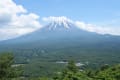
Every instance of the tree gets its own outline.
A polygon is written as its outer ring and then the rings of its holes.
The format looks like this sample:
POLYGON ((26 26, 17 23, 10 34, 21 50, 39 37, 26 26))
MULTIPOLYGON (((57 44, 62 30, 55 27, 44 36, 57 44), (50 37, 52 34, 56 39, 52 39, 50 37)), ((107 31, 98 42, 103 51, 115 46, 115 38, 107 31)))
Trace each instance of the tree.
POLYGON ((0 56, 0 80, 10 80, 8 79, 19 77, 22 73, 22 71, 18 69, 21 69, 17 67, 12 67, 12 66, 14 63, 14 58, 13 54, 9 53, 2 53, 0 56))
POLYGON ((78 67, 76 66, 74 61, 72 60, 71 59, 68 63, 67 68, 68 70, 74 73, 78 72, 78 67))
POLYGON ((56 77, 52 78, 55 80, 92 80, 84 74, 84 72, 79 71, 78 67, 76 66, 74 61, 72 60, 71 59, 68 63, 68 64, 64 70, 63 69, 63 73, 62 71, 61 74, 56 77))

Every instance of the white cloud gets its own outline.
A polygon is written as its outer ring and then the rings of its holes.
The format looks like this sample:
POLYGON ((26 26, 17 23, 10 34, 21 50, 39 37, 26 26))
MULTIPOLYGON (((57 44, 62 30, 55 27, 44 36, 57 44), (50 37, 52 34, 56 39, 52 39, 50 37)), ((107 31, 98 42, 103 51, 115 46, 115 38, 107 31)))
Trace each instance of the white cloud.
POLYGON ((84 22, 77 21, 76 20, 75 25, 84 30, 90 31, 91 32, 95 32, 101 34, 105 34, 116 35, 120 35, 120 28, 117 27, 117 28, 105 26, 104 27, 91 24, 84 23, 84 22))
POLYGON ((13 0, 0 0, 0 40, 8 39, 11 38, 19 36, 23 34, 25 34, 33 31, 41 27, 41 25, 38 20, 39 18, 39 16, 33 13, 28 13, 26 9, 21 5, 17 5, 14 1, 13 3, 13 0))

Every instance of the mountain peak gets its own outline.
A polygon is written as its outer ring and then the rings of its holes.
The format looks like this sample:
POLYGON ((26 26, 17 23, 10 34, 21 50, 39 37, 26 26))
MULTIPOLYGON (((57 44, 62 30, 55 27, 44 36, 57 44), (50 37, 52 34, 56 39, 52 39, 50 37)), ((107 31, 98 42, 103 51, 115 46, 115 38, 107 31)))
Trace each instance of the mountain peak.
POLYGON ((51 28, 55 29, 59 27, 60 28, 61 27, 69 29, 71 24, 73 23, 72 20, 68 19, 68 18, 63 16, 59 17, 54 17, 50 16, 52 17, 44 18, 44 21, 48 21, 50 24, 49 25, 49 29, 53 29, 51 28))

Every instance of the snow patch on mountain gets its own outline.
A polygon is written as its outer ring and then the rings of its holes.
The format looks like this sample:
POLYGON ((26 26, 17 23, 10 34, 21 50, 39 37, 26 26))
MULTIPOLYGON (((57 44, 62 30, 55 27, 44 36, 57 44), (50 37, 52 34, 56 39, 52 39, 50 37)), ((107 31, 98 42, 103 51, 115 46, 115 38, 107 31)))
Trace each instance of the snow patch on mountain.
POLYGON ((44 16, 43 21, 46 21, 50 23, 50 25, 49 29, 54 28, 54 29, 58 27, 57 26, 61 27, 61 26, 68 29, 70 28, 70 24, 73 24, 73 21, 64 16, 59 17, 55 17, 49 16, 51 17, 45 17, 44 16))

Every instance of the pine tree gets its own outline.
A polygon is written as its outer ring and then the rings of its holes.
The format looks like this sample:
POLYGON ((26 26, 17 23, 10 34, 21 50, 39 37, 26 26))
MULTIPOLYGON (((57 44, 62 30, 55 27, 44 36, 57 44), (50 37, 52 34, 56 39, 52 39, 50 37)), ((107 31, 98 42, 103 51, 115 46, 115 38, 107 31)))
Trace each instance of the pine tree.
POLYGON ((4 53, 0 55, 0 80, 11 80, 11 78, 15 78, 20 76, 22 74, 22 70, 21 72, 17 67, 12 67, 12 66, 14 63, 14 56, 10 53, 4 53))
POLYGON ((68 70, 74 73, 76 73, 78 71, 78 67, 76 66, 74 61, 72 60, 71 59, 68 63, 67 68, 68 70))

